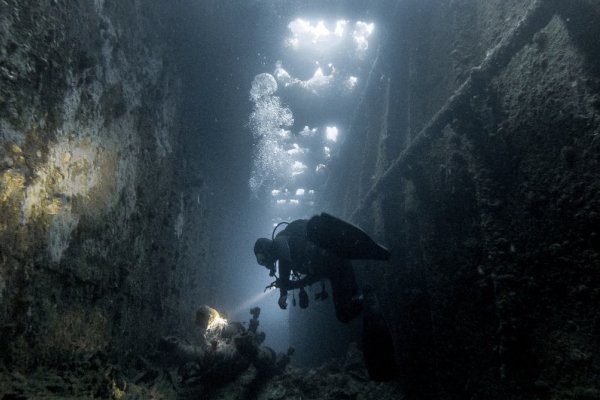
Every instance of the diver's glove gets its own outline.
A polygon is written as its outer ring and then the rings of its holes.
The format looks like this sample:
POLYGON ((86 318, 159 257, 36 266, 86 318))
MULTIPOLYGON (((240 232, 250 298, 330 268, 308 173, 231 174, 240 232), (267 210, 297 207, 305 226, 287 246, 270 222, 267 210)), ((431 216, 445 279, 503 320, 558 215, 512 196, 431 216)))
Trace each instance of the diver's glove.
POLYGON ((270 284, 265 287, 264 292, 266 292, 268 290, 279 287, 277 279, 270 284))
POLYGON ((281 295, 278 301, 278 304, 281 309, 286 309, 287 307, 287 295, 281 295))

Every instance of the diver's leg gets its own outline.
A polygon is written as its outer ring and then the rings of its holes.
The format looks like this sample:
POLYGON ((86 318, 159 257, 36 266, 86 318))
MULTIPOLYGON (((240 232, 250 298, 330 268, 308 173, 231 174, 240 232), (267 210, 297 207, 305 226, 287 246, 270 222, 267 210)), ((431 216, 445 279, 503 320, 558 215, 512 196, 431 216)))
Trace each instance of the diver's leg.
POLYGON ((350 261, 339 259, 339 261, 331 270, 328 275, 331 285, 336 316, 338 320, 345 323, 350 321, 359 315, 362 310, 362 303, 358 296, 358 287, 355 278, 352 266, 350 261))

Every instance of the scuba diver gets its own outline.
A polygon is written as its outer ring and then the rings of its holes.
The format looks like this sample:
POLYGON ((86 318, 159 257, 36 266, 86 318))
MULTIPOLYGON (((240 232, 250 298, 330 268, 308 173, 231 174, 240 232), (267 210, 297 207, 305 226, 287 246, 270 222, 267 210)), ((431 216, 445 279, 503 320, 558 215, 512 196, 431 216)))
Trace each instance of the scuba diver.
MULTIPOLYGON (((363 231, 355 226, 323 212, 309 219, 299 219, 287 224, 284 230, 274 235, 280 224, 276 226, 271 239, 261 237, 255 242, 254 251, 258 264, 270 269, 270 275, 277 279, 265 289, 277 287, 280 291, 278 306, 283 309, 287 309, 287 296, 289 290, 300 289, 299 298, 300 308, 308 307, 308 296, 303 287, 325 279, 330 280, 336 317, 342 322, 349 322, 361 313, 363 306, 362 296, 360 296, 350 260, 387 260, 391 257, 388 250, 374 241, 363 231), (279 277, 275 276, 278 263, 279 277)), ((323 290, 315 296, 324 301, 328 296, 323 284, 323 290)))

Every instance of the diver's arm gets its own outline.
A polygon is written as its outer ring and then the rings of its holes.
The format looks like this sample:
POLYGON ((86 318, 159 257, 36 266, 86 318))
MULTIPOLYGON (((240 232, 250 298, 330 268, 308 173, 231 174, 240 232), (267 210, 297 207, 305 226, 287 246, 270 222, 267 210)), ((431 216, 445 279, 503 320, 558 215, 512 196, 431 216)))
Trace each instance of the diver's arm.
POLYGON ((290 275, 293 263, 291 259, 288 241, 288 237, 285 235, 280 235, 273 240, 273 248, 277 258, 279 267, 279 279, 280 297, 278 301, 278 304, 281 309, 287 309, 287 293, 290 283, 290 275))
POLYGON ((279 284, 280 292, 281 296, 287 296, 287 291, 290 285, 290 275, 291 271, 290 264, 283 260, 279 260, 279 284))
POLYGON ((289 286, 290 282, 290 275, 292 268, 292 264, 289 247, 287 239, 287 236, 282 235, 277 237, 273 241, 273 246, 274 252, 278 261, 279 271, 279 284, 281 295, 283 296, 287 295, 287 290, 289 286))
POLYGON ((279 265, 279 282, 280 296, 278 300, 278 304, 281 309, 287 309, 287 293, 290 282, 290 272, 289 264, 285 263, 280 260, 279 265))
POLYGON ((288 263, 290 266, 292 263, 289 245, 288 241, 288 237, 285 235, 278 235, 273 241, 273 250, 278 261, 288 263))

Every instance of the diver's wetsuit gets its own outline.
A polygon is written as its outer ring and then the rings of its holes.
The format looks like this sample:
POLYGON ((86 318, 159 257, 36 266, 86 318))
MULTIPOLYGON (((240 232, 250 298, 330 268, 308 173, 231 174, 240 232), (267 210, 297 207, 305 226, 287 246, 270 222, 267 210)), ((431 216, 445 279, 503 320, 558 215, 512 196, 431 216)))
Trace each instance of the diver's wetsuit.
POLYGON ((362 311, 362 305, 356 301, 358 290, 352 266, 350 261, 342 258, 327 250, 321 248, 307 239, 306 229, 308 220, 300 219, 292 222, 274 238, 273 247, 276 257, 279 262, 279 287, 282 296, 287 295, 287 291, 311 284, 323 278, 329 279, 331 285, 336 316, 341 322, 348 322, 357 316, 362 311), (299 281, 290 281, 290 275, 293 272, 307 276, 299 281))

